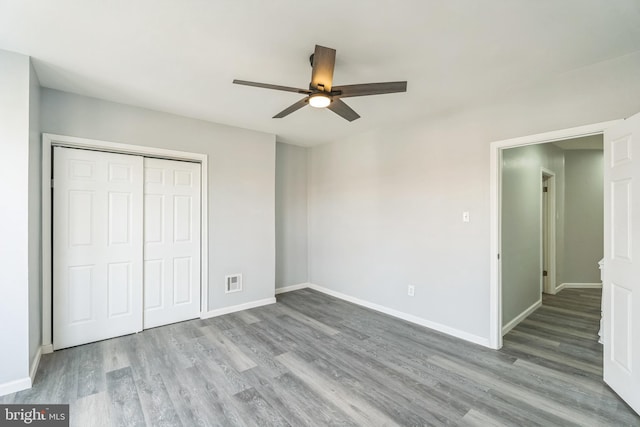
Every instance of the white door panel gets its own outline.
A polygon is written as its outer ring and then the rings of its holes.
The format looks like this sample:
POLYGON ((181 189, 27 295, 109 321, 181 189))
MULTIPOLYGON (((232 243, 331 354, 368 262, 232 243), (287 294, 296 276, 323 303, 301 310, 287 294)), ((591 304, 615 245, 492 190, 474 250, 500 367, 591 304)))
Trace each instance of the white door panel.
POLYGON ((640 157, 640 113, 605 132, 605 186, 604 190, 605 210, 604 214, 605 224, 605 263, 603 271, 603 314, 605 331, 604 340, 604 379, 636 412, 640 412, 640 261, 637 256, 640 243, 640 157))
POLYGON ((55 349, 63 348, 140 331, 142 327, 142 294, 143 266, 142 262, 143 176, 143 157, 55 147, 54 159, 53 278, 53 341, 55 349))
POLYGON ((144 250, 145 278, 144 283, 144 327, 148 328, 195 318, 199 316, 200 308, 200 165, 195 163, 147 158, 143 161, 145 165, 144 250))

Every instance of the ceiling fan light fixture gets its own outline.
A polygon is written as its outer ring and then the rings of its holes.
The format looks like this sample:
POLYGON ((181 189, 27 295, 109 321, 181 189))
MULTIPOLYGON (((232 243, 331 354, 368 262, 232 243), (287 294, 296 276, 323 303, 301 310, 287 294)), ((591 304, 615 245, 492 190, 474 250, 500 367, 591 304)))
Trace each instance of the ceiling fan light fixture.
POLYGON ((309 105, 310 105, 315 108, 325 108, 331 104, 332 100, 329 96, 322 94, 314 94, 309 97, 309 105))

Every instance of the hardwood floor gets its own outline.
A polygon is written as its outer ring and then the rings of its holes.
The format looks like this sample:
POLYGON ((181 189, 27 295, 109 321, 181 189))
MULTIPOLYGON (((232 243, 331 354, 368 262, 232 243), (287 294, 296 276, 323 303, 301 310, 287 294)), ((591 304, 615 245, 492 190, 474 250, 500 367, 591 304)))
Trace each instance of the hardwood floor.
POLYGON ((543 306, 506 336, 503 350, 494 351, 306 289, 280 295, 276 304, 206 320, 196 320, 148 330, 141 333, 59 351, 43 356, 33 389, 0 398, 0 403, 70 403, 71 425, 226 426, 379 426, 383 425, 546 426, 640 426, 640 419, 601 381, 602 348, 597 342, 600 290, 565 290, 556 296, 545 296, 543 306))

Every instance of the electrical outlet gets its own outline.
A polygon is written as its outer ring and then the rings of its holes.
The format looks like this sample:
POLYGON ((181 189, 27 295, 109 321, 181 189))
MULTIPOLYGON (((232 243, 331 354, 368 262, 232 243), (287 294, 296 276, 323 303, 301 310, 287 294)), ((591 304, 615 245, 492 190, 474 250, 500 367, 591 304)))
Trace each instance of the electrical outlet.
POLYGON ((412 296, 412 298, 415 294, 415 286, 411 285, 408 285, 408 296, 412 296))

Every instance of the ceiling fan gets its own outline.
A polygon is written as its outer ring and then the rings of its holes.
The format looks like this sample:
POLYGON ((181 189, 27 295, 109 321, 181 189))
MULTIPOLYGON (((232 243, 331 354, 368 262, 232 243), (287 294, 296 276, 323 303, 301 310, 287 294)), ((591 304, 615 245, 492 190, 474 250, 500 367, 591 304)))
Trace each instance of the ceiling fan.
POLYGON ((315 50, 310 59, 312 70, 311 81, 308 89, 303 89, 234 79, 232 83, 243 85, 299 93, 307 96, 277 114, 272 118, 282 118, 307 105, 318 108, 327 108, 350 122, 360 117, 357 113, 341 100, 341 98, 402 92, 406 92, 407 86, 407 81, 359 84, 338 86, 332 86, 333 75, 335 63, 336 50, 322 46, 316 45, 315 50))

